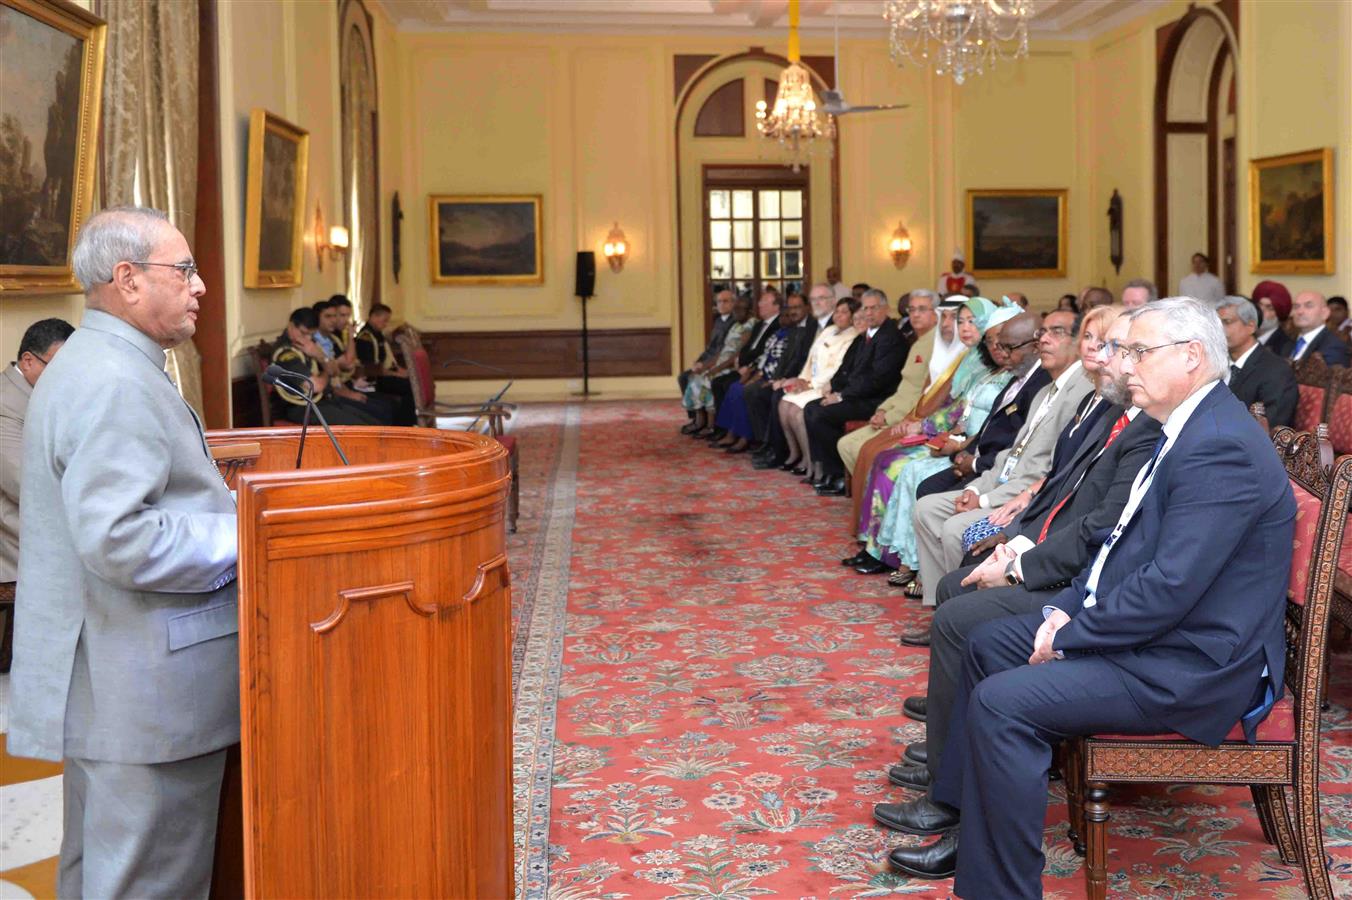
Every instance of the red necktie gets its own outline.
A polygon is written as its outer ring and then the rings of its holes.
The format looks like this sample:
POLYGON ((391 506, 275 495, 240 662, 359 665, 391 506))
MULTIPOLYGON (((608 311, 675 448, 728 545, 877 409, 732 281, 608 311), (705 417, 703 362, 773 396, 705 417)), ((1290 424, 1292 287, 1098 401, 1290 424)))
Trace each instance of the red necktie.
MULTIPOLYGON (((1078 487, 1078 482, 1073 490, 1058 502, 1048 515, 1040 532, 1037 541, 1038 545, 1046 539, 1052 521, 1063 507, 1074 495, 1075 491, 1078 487)), ((1104 451, 1110 446, 1130 422, 1128 416, 1124 413, 1115 423, 1103 447, 1104 451)))

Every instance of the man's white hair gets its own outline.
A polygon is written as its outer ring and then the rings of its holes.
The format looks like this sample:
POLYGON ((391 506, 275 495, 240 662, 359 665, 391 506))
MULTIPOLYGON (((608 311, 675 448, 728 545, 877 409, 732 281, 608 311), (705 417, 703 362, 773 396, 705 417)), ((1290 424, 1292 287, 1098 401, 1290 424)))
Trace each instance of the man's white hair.
POLYGON ((1161 332, 1176 341, 1197 341, 1202 345, 1204 359, 1209 365, 1211 377, 1228 382, 1230 363, 1228 347, 1223 328, 1213 306, 1194 298, 1180 296, 1160 299, 1133 310, 1128 315, 1132 322, 1149 315, 1158 315, 1164 317, 1166 323, 1161 332))
POLYGON ((169 220, 167 214, 159 210, 142 207, 115 207, 100 212, 89 219, 81 230, 72 254, 73 268, 76 277, 84 287, 87 296, 95 286, 111 282, 116 264, 125 261, 146 261, 160 238, 160 230, 169 220))

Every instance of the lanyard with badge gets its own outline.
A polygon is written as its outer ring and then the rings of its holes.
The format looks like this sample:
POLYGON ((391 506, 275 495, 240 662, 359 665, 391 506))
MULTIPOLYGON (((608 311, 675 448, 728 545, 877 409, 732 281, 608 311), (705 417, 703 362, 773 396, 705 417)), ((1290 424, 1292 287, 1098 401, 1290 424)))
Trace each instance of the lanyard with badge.
POLYGON ((997 480, 999 484, 1004 484, 1010 479, 1034 433, 1046 417, 1053 403, 1059 387, 1054 383, 1050 392, 1035 414, 1026 431, 1023 438, 1012 450, 1000 472, 997 480))

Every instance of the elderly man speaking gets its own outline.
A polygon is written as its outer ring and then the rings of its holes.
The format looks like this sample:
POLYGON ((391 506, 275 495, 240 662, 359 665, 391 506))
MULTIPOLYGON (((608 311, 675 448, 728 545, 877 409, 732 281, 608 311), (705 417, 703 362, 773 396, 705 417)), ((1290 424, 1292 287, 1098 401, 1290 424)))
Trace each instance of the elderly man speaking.
POLYGON ((1212 308, 1188 297, 1150 303, 1132 313, 1128 343, 1119 348, 1133 403, 1164 426, 1152 455, 1134 480, 1127 504, 1091 564, 1039 613, 993 620, 975 628, 968 639, 947 749, 934 785, 934 800, 961 811, 961 836, 951 830, 935 845, 894 850, 891 862, 909 873, 936 878, 956 870, 955 893, 962 898, 1034 898, 1042 896, 1042 840, 1052 746, 1063 738, 1100 732, 1143 734, 1174 732, 1213 747, 1241 722, 1248 741, 1283 690, 1284 656, 1283 615, 1296 507, 1283 467, 1263 430, 1222 383, 1230 365, 1224 334, 1212 308))
POLYGON ((164 373, 165 350, 191 338, 204 289, 185 237, 156 210, 125 208, 103 211, 86 222, 73 253, 74 270, 86 290, 84 319, 33 391, 25 427, 19 560, 9 750, 16 755, 64 760, 64 828, 58 888, 61 897, 205 897, 208 893, 225 748, 239 740, 235 506, 205 444, 201 424, 164 373))

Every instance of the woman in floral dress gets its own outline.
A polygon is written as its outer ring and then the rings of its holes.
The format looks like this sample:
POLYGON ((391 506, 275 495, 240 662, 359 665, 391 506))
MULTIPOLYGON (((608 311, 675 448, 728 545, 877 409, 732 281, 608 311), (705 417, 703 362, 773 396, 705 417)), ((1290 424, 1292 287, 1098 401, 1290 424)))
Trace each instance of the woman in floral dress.
POLYGON ((712 391, 712 381, 715 376, 735 365, 738 353, 750 338, 754 324, 751 299, 739 296, 733 305, 733 320, 717 359, 705 370, 692 375, 688 381, 682 400, 685 409, 695 413, 694 421, 697 427, 692 436, 697 436, 713 424, 714 398, 712 391))

